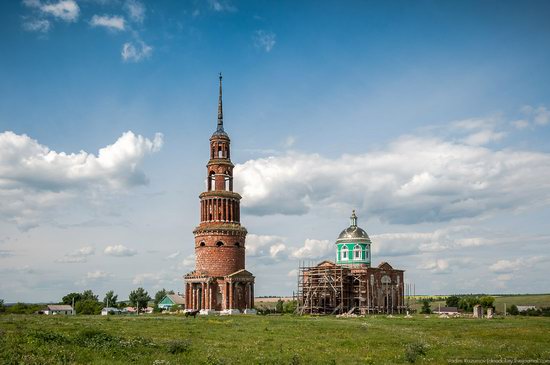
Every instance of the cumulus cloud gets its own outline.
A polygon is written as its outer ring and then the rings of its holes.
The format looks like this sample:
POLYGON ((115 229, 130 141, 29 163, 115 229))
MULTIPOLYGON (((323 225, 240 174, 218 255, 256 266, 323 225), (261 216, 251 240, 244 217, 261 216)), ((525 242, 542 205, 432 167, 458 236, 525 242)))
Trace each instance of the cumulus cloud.
POLYGON ((499 150, 431 137, 406 136, 395 141, 383 150, 353 155, 345 155, 335 158, 327 158, 319 155, 290 152, 284 155, 253 159, 235 167, 236 186, 243 194, 243 211, 258 215, 278 214, 292 215, 302 215, 319 206, 348 210, 355 207, 362 213, 377 217, 386 222, 402 224, 444 221, 461 218, 482 216, 498 210, 515 210, 550 204, 550 154, 524 151, 499 150))
POLYGON ((97 155, 81 151, 77 153, 56 152, 24 134, 20 135, 7 131, 0 134, 0 204, 0 217, 17 224, 20 229, 26 230, 36 226, 44 219, 52 219, 53 210, 67 202, 90 195, 97 199, 113 192, 149 183, 147 177, 139 168, 144 157, 160 150, 164 138, 159 132, 151 141, 130 131, 125 133, 113 144, 100 149, 97 155))
POLYGON ((303 246, 299 248, 292 252, 292 257, 299 259, 317 259, 326 258, 334 255, 335 249, 334 243, 327 240, 307 239, 304 242, 303 246))
POLYGON ((91 26, 96 27, 104 27, 111 30, 121 30, 121 31, 125 29, 125 21, 123 17, 117 16, 104 15, 100 16, 95 14, 90 21, 91 26))
POLYGON ((95 270, 97 271, 87 272, 86 276, 80 280, 76 282, 77 285, 82 286, 88 285, 92 283, 95 283, 107 280, 113 278, 113 274, 99 270, 95 270))
POLYGON ((174 272, 160 271, 159 272, 149 273, 142 273, 135 275, 132 281, 133 285, 141 285, 156 288, 165 287, 167 283, 169 285, 176 282, 180 282, 180 278, 174 272))
POLYGON ((512 261, 508 260, 499 260, 490 266, 489 268, 492 272, 499 273, 504 273, 517 270, 519 269, 522 263, 519 259, 517 259, 512 261))
POLYGON ((529 122, 527 120, 521 119, 511 122, 511 123, 514 127, 520 130, 523 129, 527 128, 529 126, 529 122))
POLYGON ((530 126, 544 126, 550 123, 550 110, 543 106, 534 107, 530 105, 524 105, 520 110, 524 117, 524 118, 512 122, 512 125, 521 130, 526 128, 530 126))
POLYGON ((289 148, 293 147, 296 141, 296 137, 292 136, 287 136, 284 141, 283 143, 283 147, 288 149, 289 148))
POLYGON ((195 265, 195 256, 194 254, 190 254, 183 259, 181 263, 181 268, 188 270, 191 270, 195 265))
POLYGON ((86 276, 86 279, 91 280, 100 280, 110 278, 112 275, 106 272, 97 270, 99 271, 88 272, 86 276))
POLYGON ((263 259, 265 263, 274 262, 286 257, 286 249, 285 238, 279 236, 269 235, 264 235, 248 234, 246 242, 246 252, 248 256, 263 259))
POLYGON ((80 13, 80 9, 76 1, 72 0, 62 0, 55 2, 42 2, 39 0, 24 0, 22 3, 28 7, 33 8, 43 15, 48 15, 66 22, 76 22, 78 19, 80 13))
POLYGON ((264 235, 248 234, 246 242, 246 253, 248 257, 253 257, 265 264, 273 264, 288 259, 295 259, 299 260, 324 258, 331 257, 334 252, 334 245, 327 240, 306 239, 301 247, 290 247, 287 243, 287 238, 273 235, 264 235))
POLYGON ((137 42, 130 42, 124 43, 121 53, 122 59, 126 62, 138 62, 149 57, 153 51, 152 47, 146 44, 142 40, 137 42))
POLYGON ((61 258, 56 260, 56 262, 61 263, 83 263, 87 262, 88 257, 94 255, 95 251, 94 247, 90 246, 85 246, 73 252, 69 253, 65 255, 61 258))
POLYGON ((437 259, 433 260, 426 260, 421 263, 418 267, 419 269, 424 270, 428 270, 432 273, 437 274, 445 274, 450 272, 450 268, 449 261, 444 259, 437 259))
POLYGON ((531 118, 533 123, 540 126, 547 125, 550 121, 550 112, 547 108, 543 106, 535 107, 528 105, 526 105, 521 108, 522 113, 531 118))
POLYGON ((145 12, 146 10, 144 5, 140 1, 134 0, 127 0, 125 3, 124 7, 130 19, 138 23, 142 23, 145 17, 145 12))
POLYGON ((23 29, 27 31, 34 32, 47 33, 50 29, 51 25, 50 21, 49 21, 45 19, 32 19, 28 20, 23 21, 23 29))
POLYGON ((532 268, 533 265, 543 262, 549 261, 549 258, 541 256, 534 256, 532 257, 523 257, 512 260, 507 260, 505 259, 497 261, 490 266, 489 270, 497 274, 509 274, 522 268, 532 268))
POLYGON ((234 6, 228 1, 220 0, 208 0, 208 2, 210 9, 216 12, 234 12, 238 9, 234 6))
POLYGON ((488 143, 498 141, 505 137, 506 133, 504 132, 498 132, 491 130, 482 130, 478 132, 472 134, 463 140, 467 144, 477 146, 488 144, 488 143))
POLYGON ((428 232, 409 232, 387 233, 371 235, 373 254, 383 256, 402 256, 445 251, 456 249, 460 250, 465 248, 491 245, 501 241, 494 239, 495 233, 488 234, 490 237, 481 236, 481 232, 473 232, 470 226, 450 226, 428 232))
POLYGON ((128 257, 133 256, 137 254, 137 251, 133 249, 127 247, 123 245, 114 245, 112 246, 107 246, 104 251, 104 254, 109 256, 120 257, 128 257))
POLYGON ((80 10, 78 4, 73 0, 62 0, 56 3, 51 3, 45 4, 41 6, 41 10, 44 12, 68 22, 75 22, 78 18, 80 10))
POLYGON ((254 38, 254 45, 258 48, 263 50, 266 52, 270 52, 276 44, 276 34, 270 31, 258 30, 254 32, 253 40, 254 38))

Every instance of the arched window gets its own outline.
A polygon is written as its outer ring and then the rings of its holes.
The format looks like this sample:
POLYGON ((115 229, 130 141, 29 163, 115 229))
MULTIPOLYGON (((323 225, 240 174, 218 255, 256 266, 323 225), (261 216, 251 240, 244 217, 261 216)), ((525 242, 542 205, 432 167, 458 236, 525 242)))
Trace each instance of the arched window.
POLYGON ((220 241, 219 241, 215 244, 219 247, 224 246, 224 243, 220 241))
POLYGON ((236 247, 240 247, 240 243, 238 242, 236 242, 235 245, 236 247))
POLYGON ((215 186, 215 173, 214 171, 210 171, 208 179, 208 191, 212 191, 215 186))
POLYGON ((362 257, 361 253, 362 249, 360 245, 356 244, 354 247, 353 252, 353 259, 356 260, 361 260, 362 257))
POLYGON ((221 145, 218 145, 218 156, 216 157, 221 158, 223 157, 223 149, 221 145))
POLYGON ((346 245, 343 245, 341 249, 341 259, 344 260, 348 260, 349 252, 349 250, 346 245))
POLYGON ((202 243, 201 241, 199 245, 202 247, 206 246, 205 245, 205 243, 203 240, 202 243))
POLYGON ((226 191, 229 191, 230 189, 230 182, 231 176, 230 178, 229 173, 227 170, 223 173, 225 174, 224 179, 224 187, 226 191))

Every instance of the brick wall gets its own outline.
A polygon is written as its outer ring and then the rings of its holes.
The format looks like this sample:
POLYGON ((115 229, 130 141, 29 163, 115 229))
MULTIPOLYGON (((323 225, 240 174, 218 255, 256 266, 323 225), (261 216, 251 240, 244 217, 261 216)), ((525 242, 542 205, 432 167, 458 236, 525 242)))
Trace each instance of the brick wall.
POLYGON ((211 233, 206 235, 197 235, 195 239, 196 271, 204 272, 212 276, 225 276, 245 268, 245 236, 234 235, 216 234, 211 233), (224 245, 217 246, 220 241, 224 245))

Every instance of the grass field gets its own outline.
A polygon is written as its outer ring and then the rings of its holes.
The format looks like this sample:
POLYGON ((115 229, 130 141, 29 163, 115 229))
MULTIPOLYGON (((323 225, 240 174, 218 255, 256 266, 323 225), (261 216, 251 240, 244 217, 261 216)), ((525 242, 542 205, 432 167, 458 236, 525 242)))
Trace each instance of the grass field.
MULTIPOLYGON (((494 305, 497 312, 502 313, 504 310, 504 303, 506 303, 508 309, 512 304, 519 305, 533 305, 538 308, 543 307, 550 307, 550 294, 527 294, 525 295, 504 295, 500 296, 496 295, 492 295, 495 299, 494 305)), ((442 301, 434 301, 430 303, 432 310, 437 310, 439 305, 444 306, 446 305, 444 300, 442 301)), ((413 302, 411 298, 410 306, 414 309, 419 310, 422 306, 421 302, 413 302)), ((414 299, 419 300, 426 298, 430 298, 430 296, 416 296, 414 299)), ((446 297, 444 296, 431 296, 434 297, 446 297)))
POLYGON ((29 315, 2 315, 0 319, 0 361, 5 364, 268 364, 392 364, 407 363, 413 360, 420 364, 445 363, 453 359, 550 359, 550 318, 538 317, 509 317, 505 319, 479 320, 465 318, 447 319, 419 316, 412 318, 376 316, 340 319, 333 317, 262 316, 200 317, 195 319, 169 315, 131 317, 127 316, 76 316, 72 317, 29 315))

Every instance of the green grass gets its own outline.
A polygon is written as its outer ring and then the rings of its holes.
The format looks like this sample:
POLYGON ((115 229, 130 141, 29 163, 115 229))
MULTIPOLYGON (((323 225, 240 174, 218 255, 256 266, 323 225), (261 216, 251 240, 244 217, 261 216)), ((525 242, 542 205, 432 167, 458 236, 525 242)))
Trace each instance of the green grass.
POLYGON ((495 302, 494 304, 497 311, 503 312, 504 308, 504 304, 505 302, 508 309, 512 304, 519 305, 534 305, 538 308, 543 307, 550 307, 550 294, 543 294, 545 295, 537 294, 532 295, 528 295, 506 296, 495 296, 495 302))
POLYGON ((262 316, 200 317, 195 319, 169 315, 131 317, 119 316, 76 316, 2 315, 0 319, 0 363, 7 364, 270 364, 398 364, 413 361, 420 364, 445 363, 452 358, 485 359, 514 358, 523 359, 550 359, 550 317, 509 317, 505 319, 479 320, 465 318, 447 319, 416 317, 412 318, 376 316, 340 319, 333 317, 262 316))
MULTIPOLYGON (((496 298, 494 304, 497 312, 503 313, 504 309, 504 303, 506 303, 508 309, 512 304, 519 305, 533 305, 538 308, 545 307, 550 307, 550 294, 527 294, 525 295, 501 295, 503 296, 491 295, 496 298)), ((447 305, 444 300, 442 301, 434 301, 430 303, 432 310, 437 310, 439 305, 443 307, 447 305)), ((413 301, 411 296, 410 304, 411 308, 418 310, 422 307, 422 303, 413 301)), ((416 296, 416 299, 420 299, 429 298, 429 296, 416 296)), ((434 297, 445 297, 443 296, 431 296, 434 297)))

